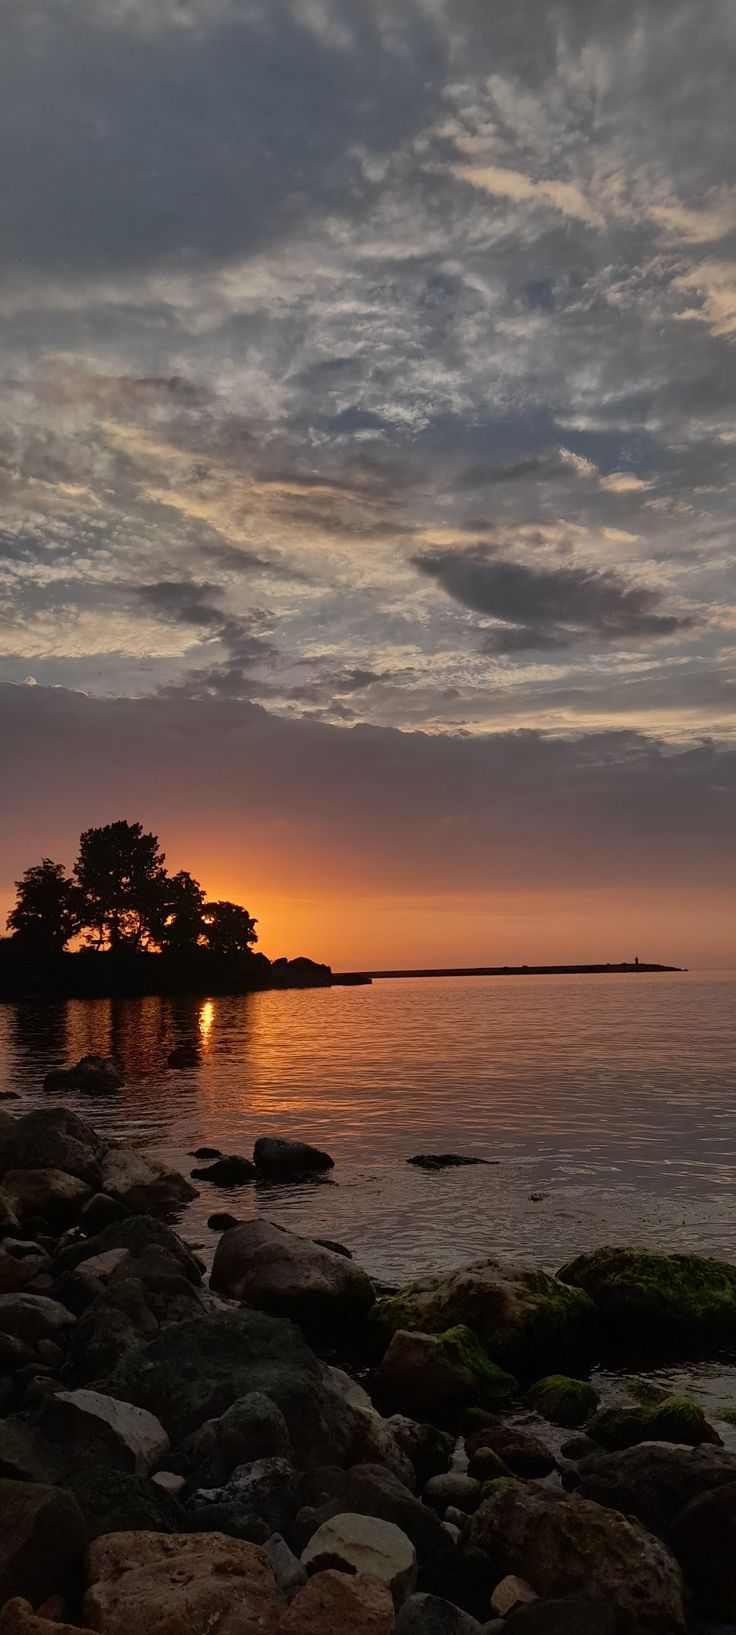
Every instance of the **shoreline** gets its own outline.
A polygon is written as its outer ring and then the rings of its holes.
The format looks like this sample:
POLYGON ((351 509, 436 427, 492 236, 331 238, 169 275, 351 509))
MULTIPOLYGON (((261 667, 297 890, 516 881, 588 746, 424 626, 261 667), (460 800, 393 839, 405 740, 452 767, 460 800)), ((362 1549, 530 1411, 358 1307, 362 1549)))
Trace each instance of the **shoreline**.
POLYGON ((684 973, 685 968, 655 963, 636 962, 632 963, 621 962, 601 964, 525 965, 518 966, 454 967, 409 969, 338 973, 336 981, 353 982, 408 978, 487 977, 558 975, 684 973))

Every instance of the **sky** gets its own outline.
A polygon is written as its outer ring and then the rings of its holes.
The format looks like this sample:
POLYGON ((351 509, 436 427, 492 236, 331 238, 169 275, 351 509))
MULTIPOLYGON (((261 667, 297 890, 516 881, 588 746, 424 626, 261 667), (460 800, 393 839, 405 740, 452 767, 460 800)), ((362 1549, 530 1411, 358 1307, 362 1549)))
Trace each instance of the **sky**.
POLYGON ((0 910, 11 905, 14 879, 43 854, 72 865, 79 829, 124 816, 158 832, 172 868, 189 867, 212 894, 242 900, 258 918, 266 953, 309 953, 340 966, 642 958, 705 966, 736 965, 736 694, 733 508, 736 437, 736 205, 732 115, 736 12, 730 0, 525 0, 495 7, 486 0, 4 0, 0 89, 3 230, 0 239, 0 739, 4 816, 0 838, 0 910))

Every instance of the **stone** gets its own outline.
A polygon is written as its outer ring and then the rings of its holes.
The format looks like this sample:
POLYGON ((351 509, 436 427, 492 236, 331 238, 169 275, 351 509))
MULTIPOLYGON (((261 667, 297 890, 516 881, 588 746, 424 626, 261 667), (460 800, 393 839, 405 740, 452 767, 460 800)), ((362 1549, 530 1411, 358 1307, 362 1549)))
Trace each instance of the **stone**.
POLYGON ((124 1248, 108 1250, 100 1254, 93 1255, 78 1264, 77 1270, 81 1275, 98 1280, 104 1284, 120 1266, 131 1260, 129 1251, 124 1248))
POLYGON ((293 1465, 285 1459, 272 1457, 236 1467, 225 1487, 206 1490, 198 1489, 189 1497, 188 1506, 202 1513, 211 1506, 228 1508, 237 1526, 237 1537, 254 1537, 263 1526, 265 1539, 275 1532, 281 1533, 289 1529, 303 1503, 302 1478, 293 1465), (253 1522, 261 1525, 254 1531, 253 1522))
POLYGON ((49 1398, 42 1411, 41 1420, 42 1429, 49 1439, 63 1444, 67 1457, 78 1463, 103 1464, 111 1468, 146 1476, 162 1460, 169 1448, 169 1439, 158 1419, 147 1411, 93 1390, 79 1389, 74 1391, 59 1391, 49 1398))
POLYGON ((472 1434, 466 1441, 466 1447, 470 1457, 468 1469, 471 1475, 487 1480, 491 1473, 481 1460, 476 1464, 476 1455, 489 1447, 494 1453, 514 1475, 529 1479, 535 1479, 549 1474, 557 1467, 554 1455, 536 1435, 515 1425, 503 1424, 496 1426, 488 1426, 472 1434))
POLYGON ((424 1488, 422 1496, 423 1501, 443 1516, 449 1506, 457 1509, 468 1516, 477 1508, 482 1496, 482 1483, 468 1475, 452 1471, 431 1478, 424 1488))
POLYGON ((126 1205, 102 1192, 96 1192, 83 1203, 78 1220, 79 1227, 88 1235, 94 1236, 100 1233, 107 1227, 118 1221, 126 1218, 130 1212, 126 1205))
POLYGON ((226 1212, 216 1212, 208 1217, 207 1224, 211 1230, 219 1232, 224 1232, 241 1224, 240 1220, 236 1217, 226 1212))
POLYGON ((662 1443, 642 1443, 618 1453, 601 1453, 585 1461, 580 1468, 577 1492, 583 1497, 636 1518, 647 1528, 665 1538, 678 1514, 700 1495, 736 1481, 736 1453, 705 1444, 696 1448, 662 1443))
POLYGON ((503 1578, 495 1588, 491 1597, 491 1611, 498 1617, 507 1618, 522 1606, 530 1604, 538 1599, 535 1590, 525 1579, 513 1574, 503 1578))
POLYGON ((45 1296, 27 1292, 0 1295, 0 1334, 13 1336, 31 1345, 36 1345, 41 1339, 60 1340, 74 1325, 74 1317, 62 1304, 45 1296))
POLYGON ((599 1601, 560 1598, 534 1601, 516 1612, 500 1626, 509 1635, 628 1635, 629 1625, 622 1626, 617 1608, 599 1601))
POLYGON ((583 1425, 597 1409, 600 1400, 598 1392, 589 1382, 562 1375, 551 1375, 536 1382, 529 1392, 529 1403, 539 1415, 553 1423, 569 1429, 576 1429, 583 1425))
POLYGON ((99 1186, 101 1161, 106 1145, 90 1124, 67 1108, 33 1109, 0 1131, 0 1175, 4 1175, 8 1170, 50 1168, 75 1176, 92 1187, 99 1186))
POLYGON ((494 1407, 509 1400, 516 1390, 516 1382, 513 1377, 492 1363, 474 1333, 467 1327, 458 1325, 441 1334, 397 1330, 393 1335, 373 1381, 374 1396, 380 1405, 393 1412, 413 1412, 431 1421, 456 1423, 466 1407, 484 1404, 494 1407))
POLYGON ((604 1329, 617 1346, 632 1345, 636 1353, 689 1355, 736 1342, 736 1265, 691 1254, 667 1254, 639 1248, 603 1248, 566 1263, 558 1275, 565 1282, 587 1293, 595 1304, 604 1329))
POLYGON ((54 1168, 8 1170, 3 1177, 4 1191, 17 1218, 22 1224, 28 1221, 43 1220, 57 1226, 66 1225, 77 1220, 83 1203, 90 1197, 90 1187, 75 1176, 54 1168))
POLYGON ((95 1055, 88 1055, 68 1069, 57 1069, 46 1075, 43 1084, 44 1091, 53 1092, 75 1090, 90 1094, 102 1094, 122 1088, 124 1081, 113 1060, 95 1055))
POLYGON ((315 1173, 322 1173, 334 1167, 334 1160, 326 1153, 306 1143, 279 1137, 261 1137, 255 1142, 253 1156, 256 1167, 261 1174, 272 1180, 288 1180, 315 1173))
POLYGON ((263 1546, 263 1551, 268 1560, 280 1589, 287 1600, 291 1600, 294 1595, 307 1581, 306 1570, 280 1533, 273 1533, 263 1546))
POLYGON ((241 1635, 247 1630, 270 1632, 277 1627, 284 1603, 268 1562, 256 1546, 218 1534, 185 1534, 168 1536, 157 1533, 123 1532, 96 1539, 87 1552, 88 1587, 83 1603, 83 1618, 101 1635, 131 1635, 131 1631, 156 1631, 156 1635, 204 1635, 216 1629, 218 1635, 241 1635))
POLYGON ((601 1446, 608 1451, 618 1451, 642 1442, 658 1441, 695 1446, 705 1443, 721 1446, 721 1438, 707 1420, 703 1411, 698 1405, 686 1398, 669 1396, 654 1404, 629 1407, 611 1407, 600 1409, 586 1423, 586 1432, 601 1446))
POLYGON ((174 1496, 166 1492, 155 1480, 99 1465, 81 1466, 65 1476, 65 1484, 74 1495, 84 1518, 88 1542, 98 1537, 112 1533, 135 1531, 177 1533, 184 1529, 184 1512, 174 1496))
POLYGON ((209 1285, 216 1292, 275 1315, 292 1318, 308 1332, 344 1330, 363 1320, 374 1302, 374 1290, 365 1272, 352 1261, 272 1223, 256 1219, 249 1220, 222 1235, 216 1249, 209 1285))
POLYGON ((324 1467, 316 1471, 311 1482, 313 1500, 317 1503, 336 1500, 342 1510, 380 1518, 400 1528, 412 1542, 419 1560, 423 1561, 446 1546, 441 1524, 434 1512, 417 1498, 390 1470, 378 1465, 356 1464, 346 1471, 333 1467, 324 1467))
POLYGON ((63 1485, 66 1463, 63 1450, 56 1447, 45 1437, 36 1424, 23 1417, 10 1416, 0 1420, 0 1476, 20 1481, 38 1482, 48 1485, 63 1485))
POLYGON ((185 1477, 170 1471, 164 1470, 152 1474, 151 1481, 173 1500, 181 1500, 186 1487, 186 1481, 185 1477))
POLYGON ((62 1589, 81 1558, 86 1538, 84 1521, 79 1507, 71 1494, 56 1486, 0 1479, 0 1606, 13 1597, 31 1597, 37 1604, 62 1589))
POLYGON ((563 1458, 577 1463, 597 1455, 602 1451, 600 1445, 583 1432, 566 1440, 561 1447, 561 1454, 563 1458))
POLYGON ((302 1563, 310 1575, 332 1567, 347 1573, 366 1573, 380 1580, 390 1589, 395 1606, 399 1606, 413 1590, 416 1580, 417 1566, 415 1549, 404 1532, 394 1524, 372 1516, 343 1512, 325 1522, 311 1538, 301 1557, 302 1563))
POLYGON ((19 1257, 9 1251, 7 1246, 12 1240, 6 1239, 5 1244, 0 1251, 0 1294, 24 1292, 32 1284, 39 1273, 48 1269, 51 1263, 48 1257, 44 1255, 39 1246, 35 1246, 37 1253, 19 1257))
POLYGON ((470 1539, 488 1552, 501 1577, 512 1574, 528 1577, 541 1597, 570 1596, 605 1601, 615 1606, 629 1630, 666 1633, 684 1630, 683 1584, 680 1569, 665 1545, 638 1524, 575 1494, 552 1492, 535 1485, 501 1481, 495 1483, 471 1522, 470 1539))
MULTIPOLYGON (((195 1314, 203 1315, 207 1307, 206 1295, 191 1283, 180 1266, 166 1251, 152 1245, 135 1258, 130 1257, 103 1283, 96 1279, 86 1280, 100 1291, 78 1320, 72 1339, 71 1362, 75 1384, 97 1386, 127 1402, 132 1400, 127 1393, 109 1390, 107 1377, 123 1364, 125 1357, 136 1345, 195 1314)), ((84 1274, 77 1272, 74 1277, 81 1280, 84 1274)))
POLYGON ((480 1635, 481 1627, 477 1620, 450 1602, 424 1592, 418 1592, 410 1596, 401 1609, 396 1624, 396 1635, 480 1635))
POLYGON ((417 1486, 421 1489, 431 1477, 447 1470, 452 1456, 454 1441, 451 1435, 428 1423, 418 1422, 407 1416, 393 1415, 386 1421, 396 1442, 408 1458, 415 1472, 417 1486))
POLYGON ((139 1151, 116 1146, 108 1149, 103 1159, 101 1169, 101 1189, 134 1214, 160 1213, 164 1215, 174 1212, 197 1196, 197 1190, 181 1175, 152 1160, 139 1151))
POLYGON ((126 1217, 112 1223, 95 1237, 70 1243, 58 1252, 55 1258, 55 1266, 59 1271, 75 1269, 85 1259, 124 1247, 135 1259, 152 1247, 163 1249, 178 1265, 180 1271, 191 1283, 198 1284, 202 1279, 202 1265, 172 1228, 154 1216, 142 1214, 126 1217))
POLYGON ((236 1187, 256 1180, 257 1169, 250 1159, 237 1155, 220 1157, 204 1168, 196 1168, 191 1171, 192 1178, 204 1180, 221 1187, 236 1187))
POLYGON ((405 1162, 429 1172, 450 1168, 484 1165, 488 1165, 489 1161, 475 1156, 464 1156, 447 1153, 420 1154, 409 1158, 405 1162))
POLYGON ((490 1597, 499 1577, 494 1564, 486 1552, 472 1545, 463 1544, 445 1549, 420 1566, 418 1578, 418 1589, 450 1602, 480 1621, 489 1617, 490 1597))
POLYGON ((18 1217, 13 1208, 11 1200, 2 1187, 0 1189, 0 1238, 20 1232, 20 1223, 18 1217))
POLYGON ((377 1302, 371 1314, 370 1326, 378 1346, 386 1347, 397 1329, 440 1334, 458 1325, 472 1329, 494 1362, 520 1376, 536 1378, 545 1363, 555 1366, 588 1361, 593 1346, 596 1326, 594 1306, 585 1293, 541 1271, 516 1267, 488 1258, 446 1273, 422 1279, 377 1302))
POLYGON ((221 1158, 224 1156, 220 1149, 206 1146, 200 1146, 189 1154, 199 1160, 211 1160, 221 1158))
POLYGON ((261 1459, 279 1457, 293 1463, 294 1455, 287 1423, 279 1407, 262 1392, 253 1392, 233 1402, 222 1416, 205 1422, 188 1441, 187 1448, 197 1473, 198 1486, 218 1485, 224 1483, 236 1467, 261 1459))
POLYGON ((30 1602, 22 1598, 15 1598, 6 1603, 0 1612, 0 1635, 95 1635, 92 1631, 82 1630, 76 1625, 72 1625, 56 1617, 51 1619, 34 1612, 30 1602))
POLYGON ((510 1468, 496 1451, 490 1447, 480 1446, 472 1453, 468 1465, 468 1473, 476 1480, 483 1483, 505 1477, 510 1477, 514 1474, 510 1468))
POLYGON ((289 1608, 282 1616, 275 1635, 391 1635, 395 1627, 395 1610, 390 1590, 374 1576, 359 1572, 351 1576, 331 1569, 319 1572, 297 1593, 289 1608))
POLYGON ((379 1464, 386 1467, 412 1492, 416 1485, 416 1472, 412 1462, 396 1437, 392 1423, 381 1416, 374 1407, 368 1394, 358 1382, 338 1368, 331 1366, 328 1370, 329 1381, 351 1410, 355 1424, 355 1435, 353 1449, 353 1462, 359 1464, 379 1464))
POLYGON ((670 1544, 683 1569, 696 1613, 703 1619, 736 1622, 736 1481, 703 1493, 687 1505, 676 1518, 670 1533, 670 1544))

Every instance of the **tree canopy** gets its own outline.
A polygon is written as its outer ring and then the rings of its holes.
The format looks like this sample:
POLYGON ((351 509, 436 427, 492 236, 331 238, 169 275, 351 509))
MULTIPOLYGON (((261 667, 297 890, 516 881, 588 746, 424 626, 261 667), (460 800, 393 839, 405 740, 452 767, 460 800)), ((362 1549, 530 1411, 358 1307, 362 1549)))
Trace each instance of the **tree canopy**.
POLYGON ((87 830, 80 836, 79 851, 70 877, 62 865, 47 858, 27 869, 16 885, 16 903, 8 917, 8 927, 15 939, 48 952, 62 952, 72 939, 82 934, 87 948, 114 953, 156 951, 186 956, 199 949, 224 957, 246 956, 257 941, 256 922, 243 906, 226 901, 208 902, 201 884, 185 869, 169 877, 157 835, 144 831, 141 824, 122 820, 87 830))

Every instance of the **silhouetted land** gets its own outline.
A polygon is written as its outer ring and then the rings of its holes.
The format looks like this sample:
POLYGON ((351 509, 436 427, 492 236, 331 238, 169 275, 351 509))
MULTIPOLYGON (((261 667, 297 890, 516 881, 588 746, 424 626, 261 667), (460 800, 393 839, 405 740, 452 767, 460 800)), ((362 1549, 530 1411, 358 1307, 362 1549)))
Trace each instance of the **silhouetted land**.
POLYGON ((630 963, 573 965, 473 967, 389 970, 377 970, 341 974, 336 980, 349 981, 384 979, 479 976, 498 977, 504 976, 584 974, 631 974, 661 972, 677 972, 683 968, 659 964, 634 962, 630 963))
POLYGON ((127 951, 112 953, 89 951, 59 953, 38 957, 21 952, 12 938, 0 942, 0 1001, 13 1001, 31 998, 96 998, 191 994, 207 997, 271 989, 323 987, 348 984, 354 979, 334 975, 329 967, 304 958, 270 961, 263 954, 217 955, 201 948, 185 955, 127 951))

